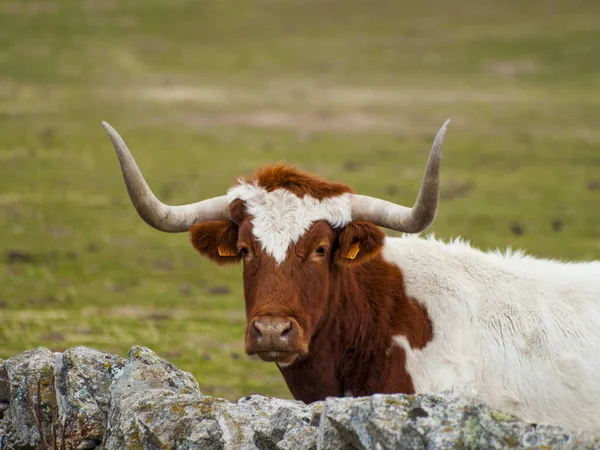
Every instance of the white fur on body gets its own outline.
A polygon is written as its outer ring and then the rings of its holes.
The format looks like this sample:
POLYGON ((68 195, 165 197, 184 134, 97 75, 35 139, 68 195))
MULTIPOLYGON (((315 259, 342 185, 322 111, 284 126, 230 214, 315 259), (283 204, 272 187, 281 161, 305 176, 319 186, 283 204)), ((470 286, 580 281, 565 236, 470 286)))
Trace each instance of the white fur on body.
POLYGON ((403 271, 407 294, 426 306, 433 325, 434 338, 421 350, 412 350, 404 336, 395 336, 395 343, 406 350, 406 367, 417 393, 465 388, 475 390, 478 396, 494 407, 516 415, 525 420, 577 428, 600 430, 600 262, 564 263, 525 256, 519 252, 505 254, 481 252, 460 241, 445 243, 432 239, 405 236, 401 238, 386 238, 382 256, 403 271))
MULTIPOLYGON (((382 257, 400 268, 403 274, 408 295, 425 305, 433 325, 434 338, 422 350, 412 350, 405 336, 395 336, 395 345, 387 351, 390 356, 400 346, 406 351, 406 368, 417 392, 433 392, 445 390, 463 390, 473 392, 493 407, 516 415, 525 420, 581 428, 600 430, 600 262, 580 263, 563 263, 532 258, 518 252, 505 254, 481 252, 460 241, 448 243, 408 235, 401 238, 386 238, 382 257)), ((241 199, 252 218, 253 232, 263 249, 279 263, 284 262, 289 244, 296 243, 316 220, 325 220, 334 227, 343 227, 351 221, 350 194, 318 200, 309 196, 301 198, 283 189, 268 192, 258 184, 241 181, 227 192, 229 202, 241 199)))

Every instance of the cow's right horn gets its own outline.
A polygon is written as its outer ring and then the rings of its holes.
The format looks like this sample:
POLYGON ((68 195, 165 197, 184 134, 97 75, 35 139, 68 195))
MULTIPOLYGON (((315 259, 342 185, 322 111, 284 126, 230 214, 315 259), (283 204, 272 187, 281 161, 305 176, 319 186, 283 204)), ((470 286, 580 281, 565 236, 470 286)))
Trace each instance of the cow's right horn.
POLYGON ((439 196, 439 175, 443 142, 446 130, 450 121, 446 120, 436 135, 429 157, 418 195, 415 204, 411 208, 396 204, 377 198, 361 195, 352 195, 351 200, 353 220, 369 221, 379 226, 406 233, 420 233, 430 226, 436 215, 439 196))
POLYGON ((103 126, 107 132, 116 151, 130 198, 135 208, 142 219, 151 226, 161 231, 168 232, 187 232, 194 224, 207 221, 229 219, 227 196, 221 196, 186 205, 172 206, 164 204, 155 197, 145 180, 135 161, 122 138, 108 123, 102 122, 103 126))

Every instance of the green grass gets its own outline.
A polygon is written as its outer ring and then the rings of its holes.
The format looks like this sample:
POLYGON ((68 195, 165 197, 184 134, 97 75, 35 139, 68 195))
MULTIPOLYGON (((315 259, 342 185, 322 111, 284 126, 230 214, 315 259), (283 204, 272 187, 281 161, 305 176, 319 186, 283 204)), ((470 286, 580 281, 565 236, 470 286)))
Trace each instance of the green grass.
POLYGON ((244 309, 239 267, 215 267, 192 251, 187 235, 162 234, 145 225, 130 205, 113 150, 99 122, 106 119, 122 133, 158 197, 172 204, 223 194, 234 178, 268 162, 285 160, 326 177, 351 184, 358 192, 408 204, 414 200, 432 137, 445 118, 453 119, 445 144, 441 207, 433 231, 440 237, 465 236, 480 248, 521 247, 541 257, 590 260, 600 256, 600 3, 577 1, 423 1, 409 6, 397 1, 232 1, 152 0, 40 1, 8 0, 0 2, 0 335, 0 358, 40 345, 58 350, 81 344, 124 355, 133 344, 145 345, 196 376, 204 392, 233 399, 251 393, 290 396, 275 366, 246 358, 243 353, 244 309))

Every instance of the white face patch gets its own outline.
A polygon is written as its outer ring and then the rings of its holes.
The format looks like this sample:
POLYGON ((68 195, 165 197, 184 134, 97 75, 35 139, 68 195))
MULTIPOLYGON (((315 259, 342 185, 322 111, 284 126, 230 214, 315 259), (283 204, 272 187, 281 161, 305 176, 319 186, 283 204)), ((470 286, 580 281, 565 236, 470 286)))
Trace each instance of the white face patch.
POLYGON ((265 252, 270 255, 279 263, 284 262, 289 245, 296 243, 315 221, 324 220, 334 227, 342 227, 351 222, 351 211, 350 194, 346 193, 335 197, 326 198, 320 201, 310 196, 306 195, 302 198, 284 189, 279 189, 269 192, 255 182, 249 183, 240 180, 237 185, 231 188, 227 193, 229 204, 240 198, 245 204, 247 213, 252 216, 253 233, 265 252))

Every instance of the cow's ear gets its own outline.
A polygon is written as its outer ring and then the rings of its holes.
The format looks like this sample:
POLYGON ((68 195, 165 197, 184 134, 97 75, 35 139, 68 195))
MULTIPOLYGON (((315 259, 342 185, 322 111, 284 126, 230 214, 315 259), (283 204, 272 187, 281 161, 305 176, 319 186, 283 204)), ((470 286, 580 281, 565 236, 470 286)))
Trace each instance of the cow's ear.
POLYGON ((385 234, 376 226, 368 222, 350 222, 340 233, 338 237, 338 248, 336 252, 336 261, 341 264, 359 264, 365 262, 379 254, 384 242, 385 234))
POLYGON ((192 244, 199 253, 209 258, 218 264, 238 263, 241 258, 237 251, 238 229, 237 225, 233 221, 227 220, 221 221, 213 221, 201 223, 193 226, 190 231, 192 244))

